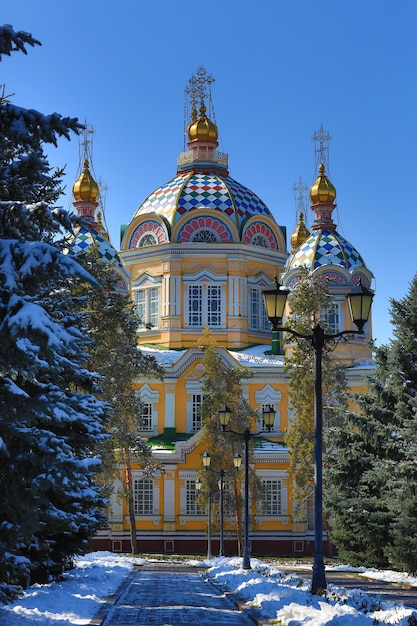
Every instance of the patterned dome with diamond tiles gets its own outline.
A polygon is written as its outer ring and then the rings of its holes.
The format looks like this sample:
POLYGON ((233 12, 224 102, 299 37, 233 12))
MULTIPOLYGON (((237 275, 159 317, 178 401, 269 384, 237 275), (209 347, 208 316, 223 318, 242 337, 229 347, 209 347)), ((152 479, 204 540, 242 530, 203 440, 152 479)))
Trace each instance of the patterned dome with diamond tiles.
POLYGON ((93 227, 81 226, 75 230, 75 234, 67 253, 73 256, 78 256, 89 251, 87 250, 96 244, 100 259, 108 263, 113 262, 116 270, 120 276, 120 280, 117 286, 118 291, 128 292, 128 276, 121 262, 117 252, 110 242, 93 227))
POLYGON ((75 235, 71 243, 69 254, 76 256, 86 252, 88 248, 94 245, 97 245, 100 258, 108 262, 115 261, 115 264, 122 267, 116 251, 110 242, 93 228, 89 228, 82 226, 76 230, 75 235))
POLYGON ((345 239, 334 230, 328 230, 324 229, 313 232, 304 243, 300 246, 289 260, 288 265, 288 269, 304 266, 313 271, 325 265, 340 265, 350 272, 356 268, 365 266, 364 260, 357 250, 345 239))
POLYGON ((180 174, 153 192, 141 205, 137 210, 134 217, 152 213, 162 216, 173 227, 186 214, 198 209, 213 209, 222 213, 235 220, 236 225, 240 228, 244 220, 255 215, 262 215, 272 218, 271 212, 261 199, 249 189, 228 176, 222 176, 215 172, 199 173, 191 172, 180 174))

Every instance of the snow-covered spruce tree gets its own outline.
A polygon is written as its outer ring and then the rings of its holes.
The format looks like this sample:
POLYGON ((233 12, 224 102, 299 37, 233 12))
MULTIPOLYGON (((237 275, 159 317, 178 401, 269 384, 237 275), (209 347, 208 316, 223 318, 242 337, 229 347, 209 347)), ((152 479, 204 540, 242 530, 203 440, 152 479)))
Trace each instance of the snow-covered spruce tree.
MULTIPOLYGON (((293 479, 293 498, 295 505, 295 517, 300 518, 306 514, 307 499, 313 496, 314 475, 314 352, 311 341, 307 339, 297 338, 288 335, 285 340, 293 342, 293 348, 285 360, 285 370, 289 378, 288 385, 289 404, 293 412, 286 434, 286 442, 289 448, 290 462, 290 474, 293 479)), ((326 320, 326 314, 331 310, 332 304, 325 282, 313 275, 305 268, 300 281, 291 294, 290 303, 290 314, 285 325, 302 334, 311 335, 313 329, 319 322, 324 331, 331 333, 326 320)), ((324 427, 335 418, 337 407, 345 403, 344 395, 346 384, 344 368, 338 363, 334 353, 328 352, 325 346, 322 357, 323 403, 324 408, 324 427)), ((333 347, 330 343, 327 347, 333 347)))
POLYGON ((137 459, 146 476, 152 476, 158 469, 145 439, 140 436, 142 416, 142 406, 133 384, 140 379, 162 379, 163 370, 154 357, 144 353, 137 346, 137 330, 139 321, 134 311, 133 303, 128 296, 115 290, 120 276, 111 263, 100 259, 97 248, 92 247, 86 255, 78 257, 79 261, 97 281, 97 285, 93 287, 88 284, 81 285, 77 292, 84 299, 79 303, 86 316, 86 324, 92 341, 89 350, 91 356, 90 367, 102 376, 101 388, 104 400, 111 406, 106 426, 109 437, 103 449, 104 459, 104 469, 103 478, 109 487, 114 486, 115 475, 120 475, 123 491, 122 495, 126 500, 130 523, 131 551, 136 555, 139 551, 134 510, 134 495, 131 469, 132 459, 137 459))
MULTIPOLYGON (((210 491, 218 494, 218 483, 221 469, 225 470, 226 485, 231 485, 224 493, 224 504, 227 509, 233 511, 236 518, 236 530, 238 545, 238 554, 242 555, 242 538, 243 534, 242 513, 243 498, 242 489, 243 467, 238 473, 234 467, 233 459, 236 454, 243 454, 243 436, 223 431, 219 421, 219 410, 226 404, 231 411, 230 429, 243 434, 246 429, 255 424, 260 431, 260 415, 249 406, 242 389, 242 380, 250 376, 249 369, 241 367, 233 368, 224 362, 208 329, 206 329, 198 343, 199 346, 204 346, 203 362, 205 367, 202 389, 204 397, 202 408, 202 425, 199 440, 205 447, 211 458, 210 471, 201 469, 199 477, 203 485, 202 493, 199 497, 202 506, 206 504, 206 494, 210 491)), ((250 488, 253 502, 261 501, 262 485, 250 468, 250 488)), ((219 499, 213 499, 213 509, 218 511, 219 499)), ((254 438, 249 443, 251 454, 254 446, 254 438)), ((250 516, 252 524, 254 519, 250 516)))
POLYGON ((417 571, 417 557, 415 549, 417 545, 416 517, 417 511, 417 466, 416 462, 417 440, 417 344, 417 276, 414 276, 407 296, 399 301, 391 300, 391 315, 394 339, 390 343, 375 350, 375 368, 366 394, 355 396, 358 410, 345 416, 343 430, 332 433, 331 443, 334 453, 328 460, 328 509, 333 511, 331 519, 331 536, 338 548, 342 558, 379 567, 391 566, 413 572, 417 571))
POLYGON ((329 535, 332 542, 337 548, 340 559, 355 566, 362 565, 387 568, 388 561, 384 551, 390 540, 391 515, 389 509, 389 494, 387 490, 387 483, 389 476, 394 470, 395 462, 398 457, 396 442, 392 437, 395 400, 385 389, 386 371, 382 361, 376 360, 377 375, 371 380, 366 394, 357 394, 352 398, 356 405, 355 410, 339 411, 339 421, 330 427, 327 433, 328 453, 325 457, 324 472, 324 507, 329 517, 329 535))
MULTIPOLYGON (((57 297, 63 285, 90 278, 74 259, 62 254, 54 240, 61 237, 70 221, 64 211, 50 209, 47 203, 56 197, 60 184, 58 175, 50 186, 47 179, 50 168, 42 153, 44 142, 55 144, 59 136, 67 136, 80 128, 76 119, 62 118, 56 114, 50 116, 16 107, 3 99, 0 104, 0 331, 2 339, 0 346, 0 483, 2 487, 0 502, 0 600, 5 601, 14 593, 13 584, 27 579, 31 569, 61 565, 68 557, 85 549, 100 520, 99 508, 105 503, 93 481, 99 462, 95 454, 105 435, 102 422, 106 405, 95 397, 96 376, 86 368, 85 338, 77 319, 66 308, 66 301, 57 297), (49 305, 54 293, 54 313, 49 305)), ((15 32, 7 25, 0 28, 0 56, 36 43, 30 35, 15 32)))
POLYGON ((394 338, 390 345, 388 353, 388 365, 389 375, 386 386, 393 394, 396 399, 395 411, 397 428, 391 435, 397 442, 400 449, 401 457, 399 463, 395 463, 395 471, 391 476, 393 480, 389 480, 387 485, 390 496, 390 508, 393 519, 391 530, 391 542, 386 551, 392 566, 415 574, 417 570, 417 368, 417 273, 411 281, 407 295, 399 300, 392 299, 390 311, 394 338))

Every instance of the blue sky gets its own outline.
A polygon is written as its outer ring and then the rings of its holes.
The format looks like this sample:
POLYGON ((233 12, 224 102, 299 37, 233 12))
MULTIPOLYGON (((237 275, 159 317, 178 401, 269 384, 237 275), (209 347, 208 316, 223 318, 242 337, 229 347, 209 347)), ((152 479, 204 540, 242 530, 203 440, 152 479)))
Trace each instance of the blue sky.
MULTIPOLYGON (((119 248, 121 224, 128 223, 139 205, 152 191, 175 175, 177 156, 184 146, 184 89, 190 77, 202 64, 214 78, 213 103, 220 136, 220 150, 229 153, 230 174, 261 197, 290 236, 296 225, 296 201, 293 188, 300 178, 310 187, 315 177, 314 132, 322 125, 330 132, 329 175, 337 191, 337 209, 333 215, 339 232, 358 249, 375 276, 376 295, 373 308, 373 330, 377 345, 386 342, 392 334, 389 313, 389 298, 403 298, 416 271, 417 88, 417 3, 413 0, 390 1, 382 0, 214 0, 207 2, 184 0, 119 0, 110 4, 97 0, 58 2, 50 0, 17 0, 4 6, 2 22, 33 34, 43 45, 1 60, 0 80, 17 105, 86 120, 94 128, 93 171, 106 187, 106 220, 113 244, 119 248)), ((62 138, 57 149, 49 150, 51 166, 66 165, 68 193, 62 202, 66 208, 71 207, 71 189, 79 167, 79 142, 75 136, 70 143, 62 138)))

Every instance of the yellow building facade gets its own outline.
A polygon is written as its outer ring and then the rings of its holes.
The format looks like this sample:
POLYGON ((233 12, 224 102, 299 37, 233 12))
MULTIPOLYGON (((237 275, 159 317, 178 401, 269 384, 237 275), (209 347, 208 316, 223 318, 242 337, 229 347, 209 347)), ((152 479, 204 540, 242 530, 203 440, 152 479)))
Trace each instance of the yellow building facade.
MULTIPOLYGON (((272 405, 276 418, 271 433, 263 428, 262 420, 252 427, 262 433, 256 437, 251 465, 265 488, 262 502, 250 502, 251 517, 256 521, 249 535, 252 554, 299 555, 312 554, 314 541, 313 519, 308 505, 303 520, 295 522, 285 434, 291 416, 283 355, 271 355, 271 328, 264 309, 262 292, 277 276, 290 288, 295 290, 304 266, 327 280, 334 305, 329 323, 334 332, 352 327, 344 297, 358 281, 370 287, 373 276, 354 247, 338 234, 332 219, 337 194, 322 163, 309 197, 315 220, 309 233, 301 216, 288 251, 286 228, 278 223, 273 212, 255 193, 231 177, 228 170, 228 155, 218 151, 218 129, 206 107, 208 88, 203 73, 190 91, 190 114, 187 128, 188 150, 179 154, 175 176, 150 194, 140 205, 124 229, 119 255, 122 287, 130 293, 140 320, 138 347, 154 355, 166 371, 163 379, 138 380, 136 386, 142 407, 142 436, 148 440, 161 471, 153 478, 146 477, 135 461, 132 466, 137 536, 141 552, 203 554, 207 549, 207 510, 201 510, 197 501, 196 481, 205 449, 199 442, 204 373, 204 349, 198 346, 204 331, 208 327, 224 363, 232 367, 242 365, 248 368, 248 376, 243 382, 243 392, 250 406, 262 414, 262 410, 272 405)), ((347 364, 348 385, 355 390, 363 389, 372 358, 366 341, 371 337, 371 322, 367 323, 364 334, 338 346, 336 356, 347 364)), ((118 495, 121 485, 116 483, 107 525, 96 537, 96 547, 118 551, 130 550, 129 523, 125 500, 118 495)), ((225 554, 236 554, 236 529, 234 517, 225 513, 225 554)), ((213 531, 212 553, 219 550, 219 532, 213 531)), ((81 198, 78 185, 77 211, 92 197, 81 198)), ((79 232, 75 247, 90 235, 79 232)), ((99 233, 93 216, 89 233, 99 233)))

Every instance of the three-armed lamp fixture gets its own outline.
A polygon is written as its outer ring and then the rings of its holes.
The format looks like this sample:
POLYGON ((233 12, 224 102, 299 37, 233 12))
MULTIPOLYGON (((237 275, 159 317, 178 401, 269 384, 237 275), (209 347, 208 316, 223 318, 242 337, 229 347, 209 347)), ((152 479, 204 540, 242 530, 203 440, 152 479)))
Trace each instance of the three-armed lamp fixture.
MULTIPOLYGON (((220 424, 224 432, 230 432, 243 437, 245 448, 245 464, 244 468, 245 472, 244 497, 244 534, 243 557, 243 561, 242 565, 243 569, 251 569, 249 537, 249 443, 251 438, 264 433, 265 431, 253 433, 247 428, 242 432, 237 432, 228 428, 231 416, 231 410, 225 405, 218 413, 220 424)), ((264 424, 267 430, 271 431, 274 425, 275 413, 274 407, 270 406, 262 411, 262 415, 264 424)), ((237 470, 241 466, 242 458, 238 453, 234 458, 234 465, 237 470)))
POLYGON ((315 594, 326 588, 325 568, 323 559, 322 496, 322 458, 323 436, 322 377, 322 354, 326 341, 334 340, 350 335, 363 334, 363 328, 369 317, 374 292, 366 287, 359 281, 356 285, 346 296, 352 321, 356 326, 358 330, 346 330, 333 334, 327 334, 319 323, 307 334, 300 333, 282 324, 286 303, 290 290, 279 283, 275 277, 274 283, 263 292, 266 313, 272 325, 272 354, 278 354, 280 345, 279 338, 279 331, 289 332, 293 336, 309 340, 315 352, 315 430, 314 443, 315 487, 314 511, 315 519, 315 546, 311 592, 315 594))

